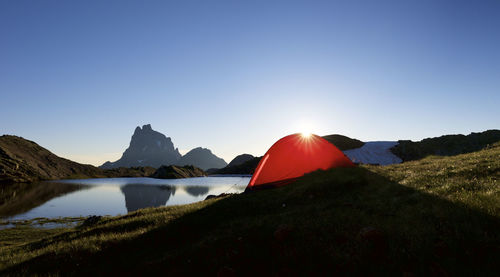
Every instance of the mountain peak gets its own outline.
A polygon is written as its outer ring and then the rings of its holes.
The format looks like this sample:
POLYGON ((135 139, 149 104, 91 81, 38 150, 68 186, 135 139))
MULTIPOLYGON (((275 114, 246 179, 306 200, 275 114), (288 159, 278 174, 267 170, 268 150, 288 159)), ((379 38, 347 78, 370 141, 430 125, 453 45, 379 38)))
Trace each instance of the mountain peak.
POLYGON ((222 159, 213 154, 211 150, 207 148, 197 147, 187 153, 179 160, 178 164, 182 166, 187 165, 193 165, 198 167, 204 170, 211 168, 223 168, 228 164, 222 159))
POLYGON ((247 154, 242 154, 237 156, 226 166, 230 167, 233 166, 237 166, 255 158, 253 155, 247 154))
POLYGON ((134 134, 138 134, 148 132, 156 132, 152 129, 151 124, 146 124, 142 126, 142 128, 139 126, 137 126, 134 132, 134 134))
POLYGON ((176 164, 181 157, 181 155, 174 146, 170 138, 159 132, 153 130, 150 124, 146 124, 141 127, 137 126, 135 130, 130 142, 130 146, 126 149, 122 156, 118 161, 110 163, 105 163, 100 167, 107 168, 142 166, 160 167, 162 165, 167 165, 176 164))
POLYGON ((193 149, 189 152, 197 151, 195 152, 205 152, 212 153, 210 149, 201 147, 197 147, 193 149))
POLYGON ((168 137, 163 134, 152 129, 151 124, 146 124, 141 127, 137 126, 132 136, 129 147, 125 151, 120 159, 114 162, 107 162, 100 166, 105 169, 121 167, 149 166, 157 168, 163 165, 193 165, 205 170, 209 168, 220 168, 224 167, 228 164, 222 159, 213 154, 211 150, 207 148, 198 147, 191 150, 183 156, 179 153, 178 148, 175 148, 170 137, 168 137))

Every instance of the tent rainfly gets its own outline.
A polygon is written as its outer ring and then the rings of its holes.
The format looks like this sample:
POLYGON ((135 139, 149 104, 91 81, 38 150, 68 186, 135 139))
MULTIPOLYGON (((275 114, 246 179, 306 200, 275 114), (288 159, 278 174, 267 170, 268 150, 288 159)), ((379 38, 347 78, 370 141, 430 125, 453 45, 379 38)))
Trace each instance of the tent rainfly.
POLYGON ((292 182, 307 173, 320 169, 325 170, 337 167, 353 167, 354 165, 348 157, 334 145, 317 135, 292 134, 279 140, 268 150, 259 163, 246 189, 248 191, 264 188, 281 186, 292 182))

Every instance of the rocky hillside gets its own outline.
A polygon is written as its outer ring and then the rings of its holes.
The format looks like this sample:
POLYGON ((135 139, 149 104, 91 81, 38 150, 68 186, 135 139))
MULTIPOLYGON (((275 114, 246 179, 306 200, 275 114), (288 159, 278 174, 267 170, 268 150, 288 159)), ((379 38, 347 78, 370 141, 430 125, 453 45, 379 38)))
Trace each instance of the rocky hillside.
POLYGON ((71 161, 57 156, 46 149, 33 142, 20 137, 9 135, 4 135, 0 137, 0 184, 5 183, 26 183, 44 180, 87 178, 126 177, 148 177, 155 173, 156 169, 152 167, 122 167, 110 169, 103 169, 95 167, 91 165, 86 165, 71 161))
POLYGON ((227 164, 223 159, 218 157, 212 153, 209 149, 199 147, 190 151, 183 156, 181 158, 177 163, 177 164, 182 166, 187 165, 192 165, 200 168, 206 170, 212 168, 224 168, 227 164))
MULTIPOLYGON (((222 168, 212 168, 205 170, 206 173, 211 175, 216 174, 252 174, 250 173, 232 173, 241 171, 241 165, 255 158, 253 155, 247 154, 241 154, 234 158, 226 167, 222 168)), ((249 170, 244 170, 245 172, 249 170)))
POLYGON ((231 167, 243 164, 243 163, 248 161, 254 158, 254 156, 249 154, 243 154, 236 156, 227 166, 227 167, 231 167))
POLYGON ((336 146, 336 147, 342 151, 359 148, 363 146, 365 143, 359 140, 350 138, 346 136, 335 134, 331 135, 323 136, 324 140, 325 139, 336 146))
POLYGON ((111 177, 109 178, 116 177, 148 177, 155 173, 156 169, 156 168, 151 167, 148 166, 144 167, 122 167, 103 170, 103 174, 107 177, 111 177))
POLYGON ((172 166, 162 166, 156 170, 156 172, 149 177, 164 179, 174 179, 194 177, 201 177, 206 176, 205 172, 199 168, 192 166, 184 166, 182 167, 178 166, 174 166, 170 165, 172 166))
POLYGON ((238 165, 232 166, 227 166, 223 168, 209 172, 212 174, 253 174, 256 168, 262 157, 255 157, 251 159, 238 165))
POLYGON ((120 159, 114 162, 106 162, 100 167, 104 169, 122 167, 145 166, 149 166, 157 168, 163 165, 167 165, 176 164, 181 157, 181 155, 176 147, 175 149, 171 139, 163 134, 153 130, 150 124, 142 126, 142 130, 138 125, 131 139, 130 146, 125 151, 120 159))
POLYGON ((103 171, 91 165, 83 165, 57 156, 46 149, 33 142, 20 137, 8 135, 4 135, 0 137, 0 183, 25 182, 30 182, 38 180, 71 178, 88 177, 103 177, 103 171))
POLYGON ((474 152, 485 148, 499 141, 500 141, 500 130, 488 130, 480 133, 472 133, 468 135, 448 135, 432 138, 428 138, 418 142, 414 142, 409 140, 400 140, 398 145, 397 145, 390 150, 404 161, 418 160, 430 155, 449 156, 474 152))

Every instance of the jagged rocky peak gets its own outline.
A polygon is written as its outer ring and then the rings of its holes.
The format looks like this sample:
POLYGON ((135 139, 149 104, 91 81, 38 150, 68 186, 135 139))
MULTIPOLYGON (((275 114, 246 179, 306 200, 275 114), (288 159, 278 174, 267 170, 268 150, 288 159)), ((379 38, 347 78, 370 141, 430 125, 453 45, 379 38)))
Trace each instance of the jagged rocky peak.
POLYGON ((100 167, 107 168, 142 166, 160 167, 162 165, 167 165, 176 164, 181 157, 181 155, 176 147, 175 148, 170 137, 167 137, 163 134, 152 129, 150 123, 145 125, 136 127, 129 146, 118 161, 110 163, 105 163, 100 167))
POLYGON ((139 126, 136 128, 131 140, 130 147, 126 150, 128 151, 151 152, 162 151, 173 152, 171 153, 177 152, 178 159, 181 155, 175 149, 170 137, 167 137, 163 134, 153 130, 150 124, 142 126, 142 130, 139 126))
POLYGON ((129 147, 125 151, 120 159, 115 162, 106 162, 100 167, 106 169, 110 168, 125 167, 148 166, 159 168, 160 166, 177 165, 193 165, 204 170, 211 168, 220 168, 224 167, 228 164, 222 159, 213 154, 209 149, 199 147, 189 151, 184 157, 179 153, 178 148, 175 148, 171 138, 167 137, 163 134, 153 130, 150 124, 136 127, 131 139, 129 147))
POLYGON ((157 132, 152 129, 151 124, 145 124, 147 125, 143 125, 142 130, 140 126, 137 126, 135 130, 134 134, 146 132, 157 132))

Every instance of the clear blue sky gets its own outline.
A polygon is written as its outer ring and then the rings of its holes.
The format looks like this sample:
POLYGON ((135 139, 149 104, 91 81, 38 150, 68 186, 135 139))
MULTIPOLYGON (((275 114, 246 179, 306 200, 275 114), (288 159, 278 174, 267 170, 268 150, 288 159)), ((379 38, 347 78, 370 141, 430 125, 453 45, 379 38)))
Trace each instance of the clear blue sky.
POLYGON ((98 165, 107 160, 116 160, 126 148, 136 126, 151 123, 153 128, 172 138, 175 145, 184 152, 198 146, 207 147, 227 161, 244 152, 261 156, 276 139, 309 126, 318 135, 337 133, 367 141, 376 140, 419 139, 451 133, 467 133, 500 127, 500 1, 268 1, 40 1, 0 0, 0 134, 14 134, 33 140, 57 154, 74 160, 98 165))

